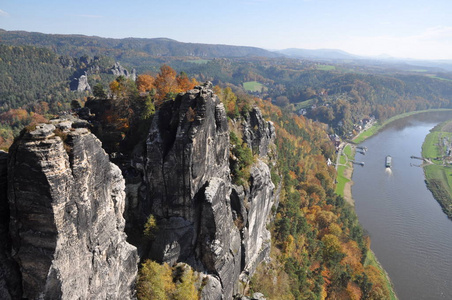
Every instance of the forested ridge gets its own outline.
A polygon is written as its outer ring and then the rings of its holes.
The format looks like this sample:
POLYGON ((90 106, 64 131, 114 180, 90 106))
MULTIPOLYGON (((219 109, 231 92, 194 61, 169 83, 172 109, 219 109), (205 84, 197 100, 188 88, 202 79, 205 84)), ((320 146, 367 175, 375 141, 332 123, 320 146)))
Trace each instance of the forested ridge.
POLYGON ((105 55, 128 62, 154 56, 170 56, 175 57, 192 56, 212 58, 215 57, 229 57, 260 56, 275 57, 280 55, 266 50, 254 47, 221 45, 217 45, 194 43, 184 43, 166 38, 155 38, 151 39, 141 38, 129 38, 121 39, 105 38, 94 36, 74 35, 52 34, 46 34, 34 32, 0 30, 0 37, 2 42, 11 45, 30 45, 49 48, 61 55, 67 55, 77 57, 84 55, 96 56, 105 55))
MULTIPOLYGON (((451 108, 452 90, 452 75, 438 68, 420 68, 415 66, 368 63, 361 61, 342 62, 334 64, 278 56, 274 53, 257 48, 183 43, 168 39, 112 39, 74 35, 52 35, 48 34, 0 30, 1 45, 29 45, 48 48, 54 60, 59 56, 109 59, 113 62, 120 61, 128 68, 134 68, 140 73, 157 74, 161 65, 166 64, 179 72, 183 71, 200 82, 211 80, 215 85, 230 86, 236 89, 244 89, 244 83, 254 82, 263 88, 252 93, 281 107, 289 106, 291 110, 330 125, 334 132, 345 137, 349 136, 362 119, 372 117, 383 120, 401 113, 432 108, 451 108)), ((90 75, 90 83, 96 83, 100 81, 90 75)), ((101 80, 105 87, 106 80, 101 80)), ((115 78, 108 78, 109 82, 115 78)))
POLYGON ((31 123, 41 122, 58 114, 71 109, 70 102, 75 101, 83 102, 91 95, 88 91, 77 92, 77 81, 82 74, 89 73, 88 81, 93 87, 97 84, 106 85, 116 77, 112 74, 108 74, 110 69, 114 64, 114 60, 107 57, 93 57, 83 56, 79 58, 58 55, 49 49, 30 46, 10 46, 0 44, 0 148, 8 147, 11 143, 14 136, 17 136, 22 127, 31 123))

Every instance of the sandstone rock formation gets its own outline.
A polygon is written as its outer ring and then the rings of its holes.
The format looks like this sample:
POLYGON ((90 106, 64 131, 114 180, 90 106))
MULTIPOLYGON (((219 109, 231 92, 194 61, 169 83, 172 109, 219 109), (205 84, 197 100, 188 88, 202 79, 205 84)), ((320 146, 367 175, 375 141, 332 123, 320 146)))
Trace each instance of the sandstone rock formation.
POLYGON ((122 216, 124 208, 124 181, 119 168, 111 163, 96 137, 84 128, 72 129, 70 121, 54 124, 43 124, 22 134, 11 147, 8 169, 8 193, 10 213, 10 234, 12 241, 12 257, 20 265, 24 298, 34 299, 132 299, 138 259, 136 248, 126 242, 126 237, 123 231, 125 222, 122 216))
POLYGON ((0 150, 0 299, 20 299, 22 293, 20 272, 17 264, 11 256, 11 241, 9 235, 9 206, 7 196, 7 160, 8 154, 0 150))
POLYGON ((91 92, 91 88, 88 82, 88 77, 86 72, 85 71, 85 75, 81 75, 78 80, 77 89, 78 92, 89 91, 91 92))
MULTIPOLYGON (((210 276, 212 290, 203 291, 204 299, 229 299, 240 290, 239 279, 241 273, 248 274, 253 273, 258 263, 268 256, 270 244, 270 235, 266 228, 271 209, 276 200, 275 188, 271 180, 269 167, 259 158, 253 166, 251 172, 251 184, 246 188, 235 186, 231 183, 229 164, 229 128, 224 106, 211 89, 211 83, 180 95, 173 101, 165 102, 154 118, 147 142, 147 154, 145 172, 146 199, 141 201, 141 210, 145 216, 152 214, 157 218, 159 229, 151 246, 150 257, 158 261, 171 263, 186 262, 198 271, 206 273, 210 276)), ((271 123, 264 121, 259 110, 255 108, 250 115, 253 123, 244 122, 244 128, 249 128, 248 138, 250 145, 256 145, 259 155, 266 156, 274 137, 274 129, 271 123)))
MULTIPOLYGON (((118 167, 110 162, 98 139, 86 129, 91 123, 74 120, 58 121, 28 129, 15 142, 8 155, 0 152, 0 299, 128 299, 133 298, 134 283, 137 272, 138 257, 136 248, 125 242, 123 210, 127 200, 128 229, 138 233, 134 239, 142 257, 172 264, 184 262, 197 271, 202 281, 201 297, 206 300, 229 299, 241 293, 260 262, 268 259, 271 239, 267 226, 278 200, 279 187, 275 187, 271 180, 270 170, 275 161, 275 132, 273 124, 264 120, 259 109, 255 107, 239 121, 229 122, 223 105, 207 83, 164 103, 153 119, 145 148, 134 155, 123 171, 127 178, 127 187, 118 167), (253 150, 256 158, 250 169, 250 180, 242 186, 234 185, 231 179, 229 129, 228 123, 234 123, 234 129, 253 150), (151 240, 141 241, 142 225, 151 214, 156 218, 158 229, 151 240), (6 196, 6 177, 8 184, 6 196)), ((89 107, 96 113, 96 105, 89 107)))
POLYGON ((132 80, 135 81, 137 76, 136 74, 136 70, 134 68, 130 73, 128 70, 121 66, 119 62, 116 62, 115 64, 110 70, 111 73, 116 76, 123 76, 132 80))

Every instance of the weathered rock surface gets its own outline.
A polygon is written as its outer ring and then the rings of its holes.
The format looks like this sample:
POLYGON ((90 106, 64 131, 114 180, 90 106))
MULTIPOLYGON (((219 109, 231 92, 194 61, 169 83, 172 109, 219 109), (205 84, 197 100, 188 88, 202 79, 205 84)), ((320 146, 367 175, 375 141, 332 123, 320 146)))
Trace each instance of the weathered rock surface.
POLYGON ((80 76, 78 79, 77 91, 80 92, 87 91, 91 91, 91 88, 88 82, 88 77, 86 71, 85 74, 80 76))
POLYGON ((125 222, 122 216, 124 208, 124 180, 118 167, 109 162, 107 154, 102 150, 100 142, 86 128, 68 129, 68 122, 60 124, 45 124, 21 136, 11 147, 8 169, 8 193, 10 213, 10 233, 12 240, 12 256, 20 266, 22 275, 23 297, 33 299, 132 299, 138 259, 136 248, 126 242, 126 237, 123 231, 125 222), (59 134, 55 135, 55 126, 59 127, 59 134))
POLYGON ((0 299, 20 299, 22 294, 21 283, 21 279, 19 267, 11 256, 11 242, 9 236, 9 206, 7 196, 7 162, 8 154, 0 150, 0 299))
POLYGON ((244 141, 252 148, 254 153, 256 153, 261 156, 267 156, 269 149, 269 147, 273 142, 276 136, 276 132, 273 123, 270 121, 265 121, 259 108, 257 107, 253 107, 246 119, 243 123, 243 137, 244 141))
POLYGON ((134 68, 130 73, 128 70, 121 66, 119 62, 116 62, 114 66, 112 67, 110 71, 113 75, 118 76, 123 76, 132 80, 135 81, 137 76, 136 74, 136 70, 134 68))
MULTIPOLYGON (((210 82, 178 96, 175 101, 165 102, 154 118, 147 142, 147 155, 145 169, 146 201, 141 200, 139 205, 145 219, 151 213, 157 218, 159 229, 151 246, 150 257, 161 262, 173 264, 177 262, 186 262, 196 270, 208 274, 209 280, 202 293, 203 299, 231 299, 239 290, 239 278, 241 273, 252 275, 257 264, 268 257, 270 246, 270 234, 266 228, 277 194, 271 179, 269 167, 259 158, 251 170, 251 184, 246 189, 232 185, 229 167, 229 130, 224 106, 212 92, 210 82)), ((256 147, 257 153, 264 157, 270 150, 274 137, 274 126, 269 122, 264 121, 259 109, 253 109, 248 121, 243 125, 246 142, 256 147)))

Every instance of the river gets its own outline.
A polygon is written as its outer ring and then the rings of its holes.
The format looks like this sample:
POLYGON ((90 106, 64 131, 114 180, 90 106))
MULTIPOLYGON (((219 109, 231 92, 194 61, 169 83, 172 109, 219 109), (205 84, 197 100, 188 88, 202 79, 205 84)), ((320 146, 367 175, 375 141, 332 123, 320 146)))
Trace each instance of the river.
POLYGON ((422 299, 452 299, 452 223, 442 211, 439 205, 425 185, 423 169, 409 164, 419 165, 422 161, 409 158, 412 155, 421 157, 421 147, 425 137, 436 124, 452 118, 452 112, 437 112, 433 113, 424 113, 397 120, 387 126, 384 130, 359 145, 368 147, 366 155, 356 154, 355 160, 366 162, 364 167, 354 166, 352 194, 355 201, 355 208, 361 224, 370 235, 372 241, 371 248, 393 282, 396 293, 401 300, 422 299), (393 164, 391 170, 385 168, 385 155, 391 155, 393 164))

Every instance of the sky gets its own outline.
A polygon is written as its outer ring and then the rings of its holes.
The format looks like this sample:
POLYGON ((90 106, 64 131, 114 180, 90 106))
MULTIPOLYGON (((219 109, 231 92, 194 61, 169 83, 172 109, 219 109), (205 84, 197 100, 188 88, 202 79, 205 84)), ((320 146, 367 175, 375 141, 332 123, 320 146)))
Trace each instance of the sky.
POLYGON ((197 1, 181 0, 107 0, 39 0, 0 0, 0 28, 7 30, 20 30, 60 34, 78 34, 117 38, 131 37, 148 38, 164 37, 183 42, 253 46, 272 50, 291 48, 314 49, 340 49, 353 54, 371 56, 387 55, 399 58, 432 59, 452 59, 452 1, 448 0, 258 0, 201 0, 197 1))

